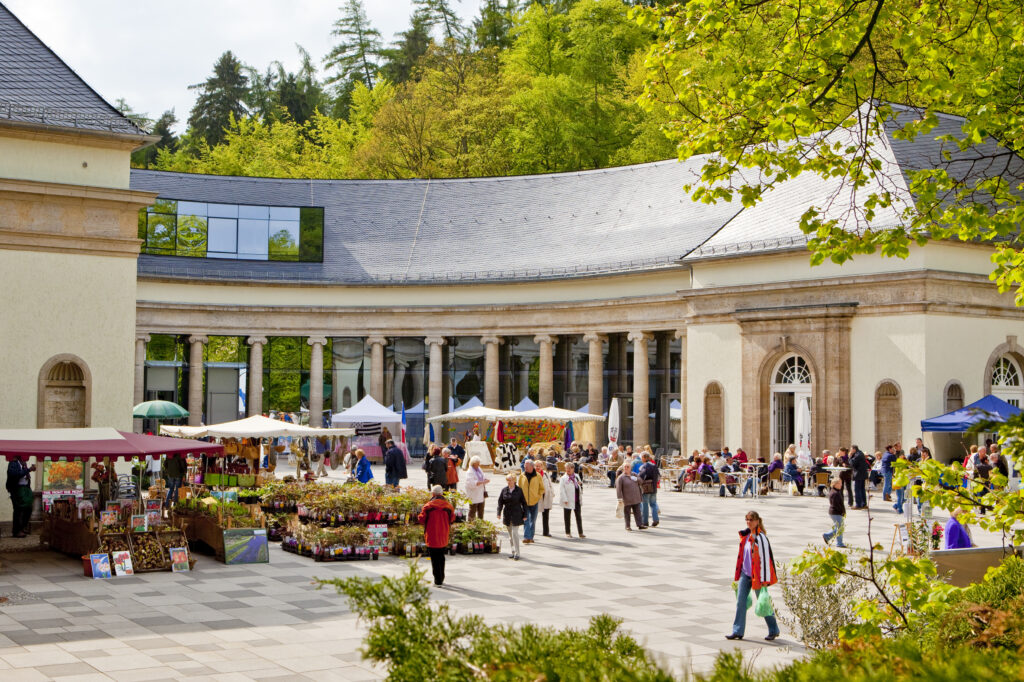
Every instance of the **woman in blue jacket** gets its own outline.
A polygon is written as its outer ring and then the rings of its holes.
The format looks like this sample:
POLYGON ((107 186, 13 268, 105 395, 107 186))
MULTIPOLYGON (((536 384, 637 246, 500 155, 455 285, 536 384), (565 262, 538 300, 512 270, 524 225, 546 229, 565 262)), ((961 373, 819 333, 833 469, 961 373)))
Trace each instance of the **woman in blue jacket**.
POLYGON ((361 483, 366 483, 374 478, 371 467, 371 464, 362 449, 357 449, 356 454, 358 458, 356 469, 356 478, 361 483))

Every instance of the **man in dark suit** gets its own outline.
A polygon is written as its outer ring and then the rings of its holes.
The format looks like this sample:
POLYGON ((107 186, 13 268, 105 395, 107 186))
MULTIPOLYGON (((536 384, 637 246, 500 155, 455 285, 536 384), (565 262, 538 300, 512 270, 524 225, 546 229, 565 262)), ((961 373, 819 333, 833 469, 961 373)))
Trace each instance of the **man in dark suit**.
POLYGON ((388 486, 395 487, 399 487, 399 481, 408 477, 407 473, 405 457, 404 453, 397 447, 392 439, 388 439, 386 442, 387 449, 383 457, 385 468, 385 481, 388 486))
POLYGON ((863 510, 867 508, 866 484, 870 470, 870 465, 864 453, 858 449, 857 445, 851 446, 850 465, 853 470, 853 476, 855 505, 851 508, 863 510))

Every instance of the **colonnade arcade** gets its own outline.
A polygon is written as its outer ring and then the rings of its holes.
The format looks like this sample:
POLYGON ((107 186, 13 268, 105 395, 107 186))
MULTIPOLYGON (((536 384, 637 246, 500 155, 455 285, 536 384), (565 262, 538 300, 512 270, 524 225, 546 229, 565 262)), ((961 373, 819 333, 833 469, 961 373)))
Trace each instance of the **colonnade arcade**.
POLYGON ((423 419, 457 408, 475 397, 489 407, 508 409, 523 401, 604 415, 613 396, 619 398, 624 441, 679 448, 679 422, 671 423, 669 405, 679 398, 681 383, 681 341, 677 332, 638 330, 612 333, 456 336, 275 336, 271 333, 242 336, 222 336, 210 333, 138 334, 136 344, 136 401, 165 398, 187 406, 190 424, 213 423, 271 411, 297 412, 307 410, 315 417, 343 410, 367 395, 398 412, 406 408, 410 442, 422 435, 423 419), (632 419, 633 415, 650 414, 648 419, 632 419))

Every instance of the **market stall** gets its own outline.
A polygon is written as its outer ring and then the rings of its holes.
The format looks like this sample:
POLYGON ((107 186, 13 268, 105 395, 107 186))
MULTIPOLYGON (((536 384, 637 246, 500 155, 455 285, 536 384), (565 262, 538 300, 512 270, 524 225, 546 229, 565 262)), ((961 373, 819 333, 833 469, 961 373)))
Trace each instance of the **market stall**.
POLYGON ((125 570, 166 570, 171 567, 171 545, 180 548, 182 536, 165 527, 159 500, 143 500, 138 495, 122 499, 110 478, 97 479, 95 474, 90 478, 100 481, 99 489, 91 490, 86 485, 86 461, 95 460, 95 467, 112 472, 111 460, 166 456, 171 457, 218 454, 224 449, 216 444, 124 432, 109 428, 78 428, 74 429, 0 429, 0 455, 6 459, 33 459, 42 470, 45 523, 42 539, 53 550, 80 556, 92 566, 95 561, 98 571, 113 565, 125 570))
POLYGON ((408 452, 404 443, 399 443, 402 425, 402 416, 379 403, 368 395, 353 406, 332 416, 332 426, 350 427, 355 429, 355 436, 351 442, 352 447, 362 449, 368 458, 379 462, 383 457, 382 443, 388 438, 393 438, 408 460, 408 452))
MULTIPOLYGON (((942 415, 921 421, 921 431, 930 441, 933 457, 943 462, 948 462, 962 459, 970 444, 965 437, 967 432, 981 422, 1001 423, 1006 421, 1009 417, 1020 413, 1021 409, 993 395, 988 395, 975 402, 942 415)), ((1011 462, 1010 471, 1015 471, 1011 462)), ((985 436, 978 434, 978 439, 985 436)))

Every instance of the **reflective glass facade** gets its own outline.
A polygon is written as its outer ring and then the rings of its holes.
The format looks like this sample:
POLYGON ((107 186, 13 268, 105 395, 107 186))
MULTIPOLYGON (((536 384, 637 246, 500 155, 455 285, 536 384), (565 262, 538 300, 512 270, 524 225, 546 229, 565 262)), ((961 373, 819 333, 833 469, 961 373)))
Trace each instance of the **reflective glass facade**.
POLYGON ((138 236, 143 241, 142 252, 147 254, 248 260, 322 262, 324 212, 322 208, 266 206, 190 202, 159 198, 154 204, 140 214, 138 236))

